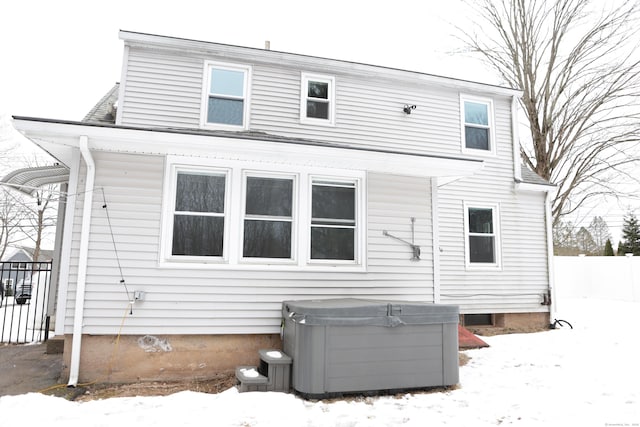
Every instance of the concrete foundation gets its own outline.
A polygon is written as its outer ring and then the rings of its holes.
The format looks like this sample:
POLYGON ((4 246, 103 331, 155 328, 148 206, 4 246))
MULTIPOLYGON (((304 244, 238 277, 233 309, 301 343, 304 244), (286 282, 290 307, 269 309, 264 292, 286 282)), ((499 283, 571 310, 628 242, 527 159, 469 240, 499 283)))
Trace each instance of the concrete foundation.
POLYGON ((550 313, 546 312, 531 312, 527 313, 500 313, 492 314, 492 325, 481 325, 468 326, 464 324, 464 315, 461 315, 461 324, 474 333, 482 335, 505 333, 532 332, 549 329, 550 321, 550 313))
MULTIPOLYGON (((205 379, 217 373, 234 370, 239 365, 257 365, 259 361, 259 349, 269 348, 280 349, 282 345, 279 334, 271 335, 205 335, 127 336, 105 336, 83 335, 81 349, 79 383, 93 382, 114 383, 123 383, 141 381, 171 381, 188 379, 205 379)), ((68 334, 65 338, 63 359, 64 363, 63 378, 68 381, 71 356, 72 336, 68 334)))

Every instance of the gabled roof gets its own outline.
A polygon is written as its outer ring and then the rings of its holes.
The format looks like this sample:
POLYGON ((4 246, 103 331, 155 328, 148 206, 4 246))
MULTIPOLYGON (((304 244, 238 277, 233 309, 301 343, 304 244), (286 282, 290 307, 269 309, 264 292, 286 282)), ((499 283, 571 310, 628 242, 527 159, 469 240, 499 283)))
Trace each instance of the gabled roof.
MULTIPOLYGON (((21 254, 29 260, 24 259, 19 259, 19 261, 29 262, 33 261, 34 248, 22 246, 9 246, 1 262, 8 262, 18 260, 17 256, 21 254)), ((51 261, 53 257, 54 251, 50 250, 40 249, 40 253, 37 262, 44 262, 51 261)))
POLYGON ((89 112, 83 119, 82 122, 100 123, 111 124, 115 124, 117 108, 117 104, 119 89, 119 83, 116 83, 89 112))

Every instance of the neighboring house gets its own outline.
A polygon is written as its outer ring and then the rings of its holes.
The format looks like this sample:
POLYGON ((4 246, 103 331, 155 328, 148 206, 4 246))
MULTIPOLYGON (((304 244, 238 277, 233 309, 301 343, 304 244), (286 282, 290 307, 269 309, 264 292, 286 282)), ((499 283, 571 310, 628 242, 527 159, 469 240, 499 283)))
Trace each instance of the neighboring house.
POLYGON ((82 381, 168 380, 187 376, 202 377, 257 360, 257 348, 280 347, 281 305, 283 300, 345 297, 422 301, 460 305, 463 321, 474 324, 490 323, 513 328, 549 325, 550 265, 550 221, 547 198, 552 186, 520 166, 517 130, 518 90, 390 68, 266 50, 122 31, 124 62, 121 80, 81 122, 15 117, 15 127, 69 168, 69 194, 59 247, 61 260, 56 335, 64 336, 70 385, 82 381))
MULTIPOLYGON (((31 275, 33 270, 33 261, 34 249, 26 247, 9 247, 0 263, 0 282, 5 293, 12 296, 17 283, 18 283, 31 275)), ((52 261, 53 251, 47 250, 41 250, 37 262, 47 262, 52 261)), ((35 270, 39 270, 40 266, 36 266, 35 270)))

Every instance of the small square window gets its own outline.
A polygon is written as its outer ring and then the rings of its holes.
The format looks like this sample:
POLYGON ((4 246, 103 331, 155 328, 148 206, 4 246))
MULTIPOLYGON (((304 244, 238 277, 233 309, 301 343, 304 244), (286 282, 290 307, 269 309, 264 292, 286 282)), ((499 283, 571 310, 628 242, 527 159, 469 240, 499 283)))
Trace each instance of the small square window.
POLYGON ((249 68, 225 64, 206 63, 206 84, 204 92, 203 113, 203 126, 209 126, 236 128, 247 128, 248 94, 249 68))
POLYGON ((495 152, 492 131, 492 101, 473 98, 463 98, 461 100, 463 123, 463 151, 468 150, 476 152, 495 152))
POLYGON ((303 73, 301 85, 302 86, 301 111, 301 122, 305 123, 324 124, 334 125, 335 104, 334 97, 334 78, 329 76, 320 76, 303 73))

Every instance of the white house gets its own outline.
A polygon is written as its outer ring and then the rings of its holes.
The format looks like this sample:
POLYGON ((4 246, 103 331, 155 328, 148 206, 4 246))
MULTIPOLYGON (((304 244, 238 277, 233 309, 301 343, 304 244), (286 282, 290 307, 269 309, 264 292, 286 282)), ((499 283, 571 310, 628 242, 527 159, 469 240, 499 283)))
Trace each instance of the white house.
POLYGON ((549 325, 550 303, 550 227, 547 194, 552 187, 520 166, 516 111, 518 90, 397 69, 266 50, 123 31, 124 57, 121 80, 81 122, 14 117, 14 127, 69 168, 67 209, 59 245, 60 263, 56 334, 64 337, 70 384, 85 381, 169 380, 186 376, 201 377, 256 361, 258 348, 279 347, 282 300, 351 297, 458 304, 464 321, 513 327, 549 325))

